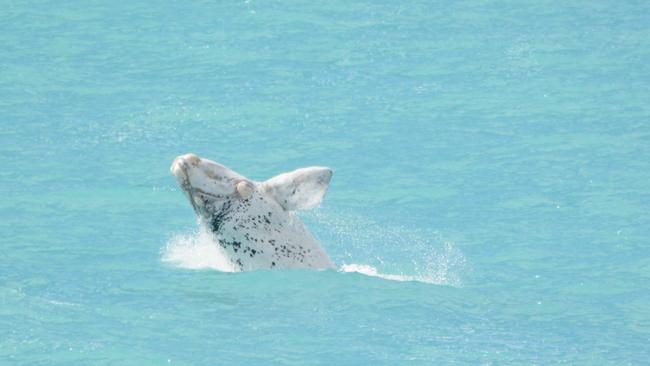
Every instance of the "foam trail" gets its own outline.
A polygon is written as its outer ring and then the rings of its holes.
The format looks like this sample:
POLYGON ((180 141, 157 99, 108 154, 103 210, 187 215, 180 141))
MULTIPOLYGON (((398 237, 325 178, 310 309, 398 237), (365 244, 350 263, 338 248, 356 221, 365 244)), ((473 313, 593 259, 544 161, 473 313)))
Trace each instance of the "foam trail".
POLYGON ((238 268, 231 262, 226 254, 214 239, 213 234, 201 224, 198 231, 190 234, 180 235, 176 235, 169 240, 163 251, 162 257, 162 261, 181 268, 194 269, 211 269, 223 272, 237 272, 238 268))
POLYGON ((421 282, 431 284, 445 284, 444 280, 437 279, 433 276, 393 274, 388 274, 380 273, 375 267, 364 264, 345 264, 340 267, 339 271, 349 273, 359 273, 367 276, 376 277, 388 280, 403 282, 412 281, 421 282))

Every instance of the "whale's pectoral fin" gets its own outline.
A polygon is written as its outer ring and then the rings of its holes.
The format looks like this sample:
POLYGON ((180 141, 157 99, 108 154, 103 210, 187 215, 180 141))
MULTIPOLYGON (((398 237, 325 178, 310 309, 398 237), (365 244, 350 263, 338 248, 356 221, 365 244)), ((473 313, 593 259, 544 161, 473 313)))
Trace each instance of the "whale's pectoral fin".
POLYGON ((320 203, 328 187, 332 174, 332 170, 324 167, 311 167, 298 169, 292 172, 281 174, 270 179, 263 183, 266 191, 286 210, 300 210, 313 208, 320 203))

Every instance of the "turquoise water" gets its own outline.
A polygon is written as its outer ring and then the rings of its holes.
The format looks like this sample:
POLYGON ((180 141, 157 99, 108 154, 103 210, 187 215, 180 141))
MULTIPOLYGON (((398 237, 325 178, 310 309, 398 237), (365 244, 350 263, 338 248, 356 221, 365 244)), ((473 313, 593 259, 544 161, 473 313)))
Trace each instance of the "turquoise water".
POLYGON ((0 365, 216 365, 647 364, 650 353, 650 8, 644 1, 521 2, 513 1, 447 2, 180 2, 128 4, 93 2, 2 2, 0 21, 0 365), (228 273, 215 270, 210 243, 198 230, 192 210, 168 170, 174 157, 190 151, 220 162, 253 179, 262 180, 282 172, 309 165, 332 166, 335 174, 322 206, 301 216, 337 265, 338 271, 288 270, 228 273))

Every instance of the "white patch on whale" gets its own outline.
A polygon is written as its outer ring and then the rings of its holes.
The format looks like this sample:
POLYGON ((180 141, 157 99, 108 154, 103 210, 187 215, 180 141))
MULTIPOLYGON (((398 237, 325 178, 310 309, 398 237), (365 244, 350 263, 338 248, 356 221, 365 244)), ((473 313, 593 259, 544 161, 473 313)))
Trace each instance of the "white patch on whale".
MULTIPOLYGON (((218 245, 214 254, 223 258, 224 253, 236 270, 251 270, 269 268, 334 268, 332 261, 294 212, 312 208, 320 203, 328 187, 332 174, 330 168, 318 167, 303 168, 279 175, 263 182, 252 181, 220 164, 191 154, 176 157, 171 167, 171 171, 196 212, 202 226, 206 227, 218 245)), ((182 251, 167 257, 168 262, 178 258, 182 251)), ((177 244, 168 249, 167 254, 176 249, 184 247, 177 244)), ((213 266, 227 270, 231 267, 220 264, 213 266)))

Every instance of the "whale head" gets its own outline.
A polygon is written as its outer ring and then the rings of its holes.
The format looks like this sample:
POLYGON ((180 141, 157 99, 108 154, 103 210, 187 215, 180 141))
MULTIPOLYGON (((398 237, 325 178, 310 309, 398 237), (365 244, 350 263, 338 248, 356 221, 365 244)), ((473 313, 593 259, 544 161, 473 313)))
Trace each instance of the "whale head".
POLYGON ((192 152, 178 157, 173 162, 170 169, 172 174, 195 210, 196 214, 205 219, 209 219, 214 215, 219 213, 219 209, 229 202, 250 198, 256 188, 256 184, 228 168, 216 162, 199 157, 192 152))
POLYGON ((309 167, 278 175, 264 182, 253 181, 218 163, 190 153, 178 157, 173 161, 170 170, 202 222, 206 224, 217 237, 219 243, 242 270, 263 268, 290 267, 328 268, 333 264, 293 211, 313 208, 320 203, 328 187, 332 174, 330 168, 320 167, 309 167))

